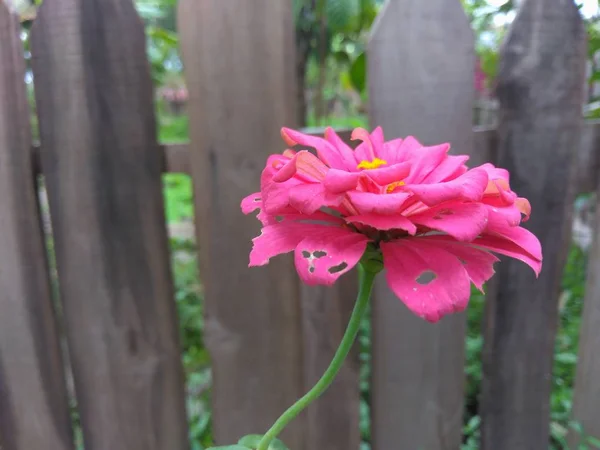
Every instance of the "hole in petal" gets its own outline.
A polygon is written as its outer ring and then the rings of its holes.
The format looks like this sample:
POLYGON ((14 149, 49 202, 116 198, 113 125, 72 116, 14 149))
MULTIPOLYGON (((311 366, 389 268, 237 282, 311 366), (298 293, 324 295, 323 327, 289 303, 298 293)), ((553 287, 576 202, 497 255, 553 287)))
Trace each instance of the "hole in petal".
POLYGON ((423 272, 416 278, 416 282, 421 285, 425 286, 433 282, 437 277, 437 275, 433 272, 428 270, 423 272))
POLYGON ((309 259, 311 257, 311 253, 305 250, 303 251, 302 252, 302 256, 307 259, 309 259))
POLYGON ((310 273, 314 273, 315 272, 315 268, 314 266, 310 266, 308 270, 309 270, 310 273))
POLYGON ((252 200, 255 202, 260 202, 261 200, 261 198, 259 197, 257 197, 252 200))
POLYGON ((314 251, 313 254, 314 258, 318 259, 323 257, 327 255, 327 252, 323 251, 314 251))
POLYGON ((331 267, 328 269, 329 273, 333 274, 338 273, 344 270, 348 267, 348 264, 346 262, 342 262, 342 263, 336 266, 331 267))
POLYGON ((282 216, 276 216, 275 219, 278 223, 282 222, 284 219, 284 217, 282 216))

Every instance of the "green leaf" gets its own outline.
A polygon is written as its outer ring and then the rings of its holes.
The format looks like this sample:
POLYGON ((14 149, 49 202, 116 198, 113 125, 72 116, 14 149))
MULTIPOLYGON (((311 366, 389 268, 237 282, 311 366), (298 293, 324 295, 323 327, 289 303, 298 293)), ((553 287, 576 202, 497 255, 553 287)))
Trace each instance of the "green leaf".
POLYGON ((232 445, 228 446, 212 447, 211 447, 206 450, 253 450, 250 448, 245 446, 237 445, 232 445))
POLYGON ((600 439, 593 437, 592 438, 591 436, 587 438, 587 443, 591 445, 600 449, 600 439))
POLYGON ((360 94, 366 89, 367 65, 366 54, 367 53, 363 52, 355 59, 350 68, 349 72, 352 85, 360 94))
POLYGON ((325 12, 328 26, 333 33, 346 31, 352 28, 358 20, 360 16, 361 8, 360 0, 326 0, 325 5, 325 12))
POLYGON ((573 365, 577 363, 577 355, 573 353, 560 353, 555 355, 555 361, 560 363, 565 364, 573 365))
MULTIPOLYGON (((251 449, 255 449, 259 444, 264 435, 259 435, 253 434, 255 435, 248 435, 243 437, 238 443, 239 444, 247 446, 250 446, 251 449)), ((289 450, 287 446, 283 442, 278 439, 274 439, 269 446, 267 450, 289 450)))

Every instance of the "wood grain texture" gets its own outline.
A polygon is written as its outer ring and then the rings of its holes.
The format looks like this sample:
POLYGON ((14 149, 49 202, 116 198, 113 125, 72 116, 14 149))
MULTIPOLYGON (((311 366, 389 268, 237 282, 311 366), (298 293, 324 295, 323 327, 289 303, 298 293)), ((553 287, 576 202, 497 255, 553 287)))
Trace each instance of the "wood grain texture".
MULTIPOLYGON (((239 208, 242 198, 258 190, 261 171, 269 154, 281 152, 286 148, 278 133, 282 125, 294 126, 295 118, 293 28, 290 1, 255 0, 248 2, 233 0, 180 0, 179 23, 187 84, 190 93, 191 141, 191 164, 195 187, 196 220, 201 261, 201 274, 205 288, 206 312, 205 330, 214 374, 213 399, 213 429, 217 444, 231 444, 244 434, 264 432, 281 413, 303 393, 302 340, 299 284, 291 258, 279 257, 264 268, 248 268, 248 255, 251 248, 251 239, 259 234, 259 224, 255 217, 244 217, 239 208)), ((284 432, 283 439, 290 448, 303 449, 304 431, 303 420, 297 420, 284 432)))
MULTIPOLYGON (((328 367, 339 345, 349 320, 358 293, 358 282, 355 271, 343 276, 332 288, 302 286, 303 327, 304 335, 304 367, 306 390, 310 389, 319 379, 328 367)), ((359 390, 360 368, 356 347, 345 363, 337 378, 325 394, 306 410, 307 426, 305 448, 324 450, 358 450, 361 440, 359 424, 359 390)))
POLYGON ((538 281, 528 267, 517 261, 505 261, 498 265, 495 283, 495 295, 487 303, 489 320, 485 327, 485 335, 482 395, 482 448, 486 450, 523 450, 547 448, 549 444, 549 402, 552 374, 552 360, 557 322, 558 296, 570 233, 575 177, 577 170, 576 151, 581 133, 586 51, 584 25, 574 2, 561 0, 526 0, 522 5, 504 44, 499 70, 497 91, 500 102, 500 117, 498 133, 498 165, 511 171, 511 189, 530 200, 533 210, 532 219, 524 225, 540 239, 545 254, 544 267, 538 281))
POLYGON ((162 162, 157 144, 152 98, 152 85, 145 50, 143 27, 130 0, 46 0, 41 7, 32 31, 33 66, 42 146, 42 166, 45 175, 53 226, 61 295, 86 450, 185 450, 188 444, 182 370, 163 206, 161 176, 162 162))
MULTIPOLYGON (((579 352, 573 401, 573 420, 581 424, 586 435, 600 438, 600 355, 598 349, 600 349, 600 201, 600 193, 597 193, 595 234, 592 248, 589 254, 582 324, 580 332, 579 352)), ((576 449, 581 442, 581 435, 571 429, 568 441, 569 448, 576 449)))
MULTIPOLYGON (((370 106, 372 126, 382 125, 388 139, 412 135, 427 145, 451 141, 454 151, 463 154, 473 153, 472 111, 473 99, 474 37, 459 0, 391 0, 382 11, 374 27, 368 49, 370 106)), ((375 290, 373 322, 372 436, 374 450, 405 449, 457 449, 460 445, 463 409, 465 315, 461 314, 446 318, 434 326, 411 314, 389 289, 382 276, 375 290)))
POLYGON ((66 390, 57 329, 52 304, 48 269, 35 189, 35 177, 32 164, 30 119, 24 81, 25 71, 19 19, 10 13, 5 3, 0 2, 0 244, 0 447, 4 450, 27 450, 31 449, 72 450, 73 446, 66 390))

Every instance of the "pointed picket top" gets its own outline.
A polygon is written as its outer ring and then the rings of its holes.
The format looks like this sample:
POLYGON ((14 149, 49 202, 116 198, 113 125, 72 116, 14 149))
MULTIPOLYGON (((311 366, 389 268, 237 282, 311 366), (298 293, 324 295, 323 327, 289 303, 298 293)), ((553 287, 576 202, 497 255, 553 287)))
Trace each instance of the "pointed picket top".
MULTIPOLYGON (((386 4, 374 26, 367 52, 371 126, 382 126, 388 139, 413 135, 425 144, 450 142, 455 152, 470 154, 473 150, 472 131, 474 92, 474 36, 459 0, 391 0, 386 4)), ((373 313, 373 356, 372 433, 374 450, 397 448, 437 450, 460 447, 463 410, 465 315, 445 318, 440 324, 431 325, 412 315, 389 290, 383 281, 377 287, 373 313)))
POLYGON ((44 0, 32 29, 32 59, 42 150, 41 155, 51 213, 63 309, 85 446, 90 449, 133 450, 189 449, 182 368, 164 213, 161 173, 163 163, 156 140, 152 82, 147 59, 143 26, 131 0, 44 0))
POLYGON ((538 280, 521 264, 509 261, 498 266, 494 286, 495 295, 487 302, 489 322, 485 325, 484 370, 481 405, 482 425, 482 448, 490 450, 544 448, 548 447, 552 377, 552 361, 557 321, 559 285, 569 241, 573 200, 577 150, 582 130, 586 55, 586 35, 584 23, 573 0, 524 0, 502 47, 496 93, 499 99, 498 164, 511 172, 511 188, 520 195, 529 199, 532 206, 531 220, 522 225, 540 238, 544 254, 544 266, 538 280))

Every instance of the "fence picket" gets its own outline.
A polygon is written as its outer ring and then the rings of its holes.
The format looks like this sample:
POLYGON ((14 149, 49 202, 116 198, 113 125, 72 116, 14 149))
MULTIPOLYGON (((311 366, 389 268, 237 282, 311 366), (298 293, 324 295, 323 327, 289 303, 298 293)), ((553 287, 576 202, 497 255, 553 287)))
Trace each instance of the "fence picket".
POLYGON ((6 4, 0 1, 0 248, 0 446, 5 450, 23 450, 49 448, 56 450, 73 450, 73 444, 63 367, 50 290, 48 269, 35 189, 35 176, 32 163, 30 118, 24 81, 25 71, 19 18, 10 13, 6 4))
POLYGON ((184 400, 183 378, 163 207, 161 175, 162 163, 157 143, 152 97, 152 84, 146 56, 143 26, 130 0, 46 0, 40 8, 32 30, 33 67, 42 147, 42 165, 48 191, 66 329, 86 450, 165 450, 189 448, 184 400))
MULTIPOLYGON (((467 155, 473 152, 473 134, 472 130, 474 91, 473 77, 474 57, 474 37, 459 0, 390 0, 384 8, 374 27, 368 49, 368 59, 371 125, 383 127, 387 139, 413 135, 426 145, 451 141, 454 151, 467 155)), ((384 450, 400 448, 429 450, 458 448, 460 444, 463 409, 465 315, 461 314, 445 318, 440 324, 432 325, 412 315, 389 290, 383 279, 376 287, 373 317, 373 360, 372 433, 374 450, 384 450)))
MULTIPOLYGON (((290 1, 255 0, 248 2, 225 0, 181 0, 178 14, 187 84, 190 94, 191 143, 190 148, 191 167, 195 185, 196 222, 201 255, 201 274, 205 288, 206 336, 211 355, 215 383, 213 389, 213 430, 217 443, 232 443, 242 435, 264 431, 303 391, 301 312, 298 281, 291 258, 279 257, 267 267, 249 269, 247 265, 251 241, 260 231, 255 217, 244 217, 240 210, 240 199, 259 189, 260 175, 268 155, 285 149, 278 131, 282 125, 293 126, 295 121, 293 29, 290 1)), ((292 448, 304 449, 304 427, 300 419, 284 432, 283 440, 292 448)))
POLYGON ((576 153, 582 130, 582 114, 586 58, 584 25, 574 2, 561 0, 526 0, 521 6, 503 47, 497 83, 497 93, 500 103, 498 137, 498 164, 511 172, 511 188, 520 195, 529 199, 533 209, 532 219, 523 225, 540 238, 545 257, 543 270, 537 281, 529 268, 517 261, 506 261, 498 266, 494 286, 494 295, 490 294, 487 305, 481 409, 482 419, 482 448, 486 450, 518 450, 547 448, 549 443, 550 393, 552 382, 552 358, 556 334, 559 289, 568 246, 577 167, 576 153))

